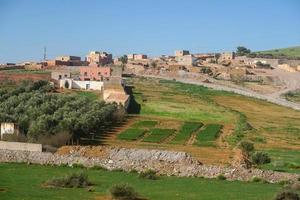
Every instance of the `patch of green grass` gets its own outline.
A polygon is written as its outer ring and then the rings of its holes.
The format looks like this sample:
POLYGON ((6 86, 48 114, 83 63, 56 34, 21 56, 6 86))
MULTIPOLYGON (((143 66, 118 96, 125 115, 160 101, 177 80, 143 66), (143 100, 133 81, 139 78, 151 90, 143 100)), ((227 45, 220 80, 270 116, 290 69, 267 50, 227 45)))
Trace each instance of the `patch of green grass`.
POLYGON ((228 143, 232 145, 235 145, 243 139, 247 131, 251 130, 252 128, 249 123, 248 125, 247 118, 243 113, 241 113, 236 111, 239 115, 239 117, 235 126, 234 134, 230 135, 227 139, 228 143))
POLYGON ((166 80, 160 80, 159 82, 162 84, 166 84, 166 85, 175 87, 177 91, 190 94, 190 95, 194 95, 204 99, 208 99, 207 97, 211 96, 220 95, 228 95, 230 96, 235 94, 225 91, 217 90, 213 90, 203 86, 192 84, 178 82, 174 81, 166 80))
POLYGON ((178 144, 183 144, 191 137, 192 133, 199 129, 199 128, 203 126, 203 124, 202 123, 194 122, 184 122, 184 123, 179 131, 176 135, 174 139, 173 139, 171 143, 178 144))
POLYGON ((300 174, 300 151, 298 150, 288 150, 272 149, 268 150, 264 149, 263 151, 267 153, 271 158, 271 163, 260 166, 264 169, 268 169, 278 171, 288 172, 292 173, 296 173, 300 174))
POLYGON ((144 142, 149 142, 158 143, 162 141, 172 134, 173 134, 175 130, 173 129, 165 129, 153 128, 155 129, 151 129, 148 136, 143 139, 144 142))
POLYGON ((92 101, 95 100, 99 99, 99 98, 96 93, 88 91, 75 91, 75 92, 78 96, 82 96, 87 98, 92 101))
POLYGON ((220 130, 222 129, 222 125, 216 124, 207 124, 209 125, 205 125, 204 129, 203 129, 197 134, 196 139, 197 140, 196 145, 201 146, 212 146, 215 140, 218 138, 220 130))
POLYGON ((134 124, 133 127, 138 128, 154 128, 157 124, 158 122, 157 121, 149 120, 142 120, 144 121, 139 121, 134 124))
POLYGON ((100 170, 87 170, 85 171, 93 185, 94 192, 89 192, 83 188, 68 188, 64 189, 56 188, 45 188, 41 186, 45 181, 55 177, 65 176, 66 174, 79 173, 82 169, 63 167, 58 167, 18 164, 10 164, 0 163, 0 189, 0 199, 3 200, 51 200, 64 200, 99 199, 103 196, 109 195, 109 188, 116 184, 123 183, 128 183, 144 198, 148 199, 179 200, 185 199, 192 200, 221 200, 225 199, 236 200, 240 200, 242 195, 242 200, 273 199, 276 193, 281 190, 280 184, 265 184, 258 182, 221 181, 214 179, 192 178, 167 177, 163 176, 154 181, 139 178, 137 173, 115 172, 100 170))
POLYGON ((215 122, 220 123, 229 123, 234 121, 237 114, 216 104, 211 100, 211 97, 219 94, 226 95, 233 95, 222 91, 216 91, 200 86, 189 84, 185 84, 173 81, 169 81, 161 80, 157 83, 157 79, 150 79, 134 78, 129 80, 135 87, 133 92, 136 101, 141 107, 140 114, 146 116, 154 116, 177 119, 184 121, 199 121, 207 123, 211 123, 215 122))
POLYGON ((133 128, 129 128, 131 129, 128 129, 124 131, 117 136, 118 139, 123 140, 136 140, 144 135, 146 131, 143 129, 133 128))
POLYGON ((270 50, 256 52, 254 53, 261 54, 271 54, 275 56, 280 56, 295 57, 299 57, 300 59, 300 46, 296 46, 296 47, 283 48, 270 50))

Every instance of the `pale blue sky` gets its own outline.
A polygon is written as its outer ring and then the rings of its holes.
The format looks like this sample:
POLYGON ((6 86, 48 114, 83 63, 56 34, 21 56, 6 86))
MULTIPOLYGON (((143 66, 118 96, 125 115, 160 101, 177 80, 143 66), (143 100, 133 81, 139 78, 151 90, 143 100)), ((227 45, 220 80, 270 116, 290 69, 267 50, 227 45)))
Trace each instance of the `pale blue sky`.
POLYGON ((183 1, 167 0, 85 0, 0 0, 0 62, 15 62, 29 60, 41 60, 43 56, 43 47, 47 45, 48 58, 52 58, 58 55, 78 55, 84 57, 89 50, 104 50, 112 53, 116 56, 133 52, 153 55, 168 54, 173 54, 175 49, 188 49, 194 52, 208 52, 234 50, 238 45, 243 45, 253 50, 260 50, 300 45, 300 0, 251 0, 246 1, 240 0, 187 0, 183 1))

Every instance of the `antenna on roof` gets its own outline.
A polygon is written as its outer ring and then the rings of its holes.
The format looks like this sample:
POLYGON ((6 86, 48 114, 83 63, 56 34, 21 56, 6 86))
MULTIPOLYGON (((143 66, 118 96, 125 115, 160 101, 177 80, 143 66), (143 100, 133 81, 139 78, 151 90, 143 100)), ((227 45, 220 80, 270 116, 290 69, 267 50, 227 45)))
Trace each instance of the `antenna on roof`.
POLYGON ((46 61, 47 57, 47 51, 46 53, 47 50, 45 45, 44 50, 43 60, 46 61))

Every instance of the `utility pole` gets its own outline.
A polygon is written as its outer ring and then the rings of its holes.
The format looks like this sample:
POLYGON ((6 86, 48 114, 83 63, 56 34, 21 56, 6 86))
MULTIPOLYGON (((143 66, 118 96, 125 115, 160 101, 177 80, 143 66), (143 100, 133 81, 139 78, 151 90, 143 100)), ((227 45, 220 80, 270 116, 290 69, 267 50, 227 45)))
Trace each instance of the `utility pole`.
POLYGON ((46 49, 47 51, 46 47, 45 45, 44 50, 43 60, 46 61, 47 57, 47 54, 46 49))

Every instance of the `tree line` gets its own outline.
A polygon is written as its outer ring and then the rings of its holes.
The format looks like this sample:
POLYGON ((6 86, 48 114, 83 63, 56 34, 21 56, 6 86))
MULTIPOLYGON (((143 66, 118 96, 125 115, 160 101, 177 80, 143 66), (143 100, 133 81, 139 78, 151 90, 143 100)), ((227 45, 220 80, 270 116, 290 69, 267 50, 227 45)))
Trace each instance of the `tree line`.
MULTIPOLYGON (((124 108, 114 103, 112 104, 108 104, 103 101, 92 101, 85 97, 76 95, 55 93, 54 88, 46 81, 38 81, 36 82, 24 82, 18 86, 12 89, 0 89, 0 122, 12 122, 18 125, 21 134, 25 136, 28 141, 33 142, 45 141, 56 136, 64 140, 68 140, 70 139, 78 141, 81 137, 85 137, 91 134, 100 134, 104 132, 104 130, 123 120, 125 115, 124 108)), ((63 143, 68 141, 59 141, 63 143)))

